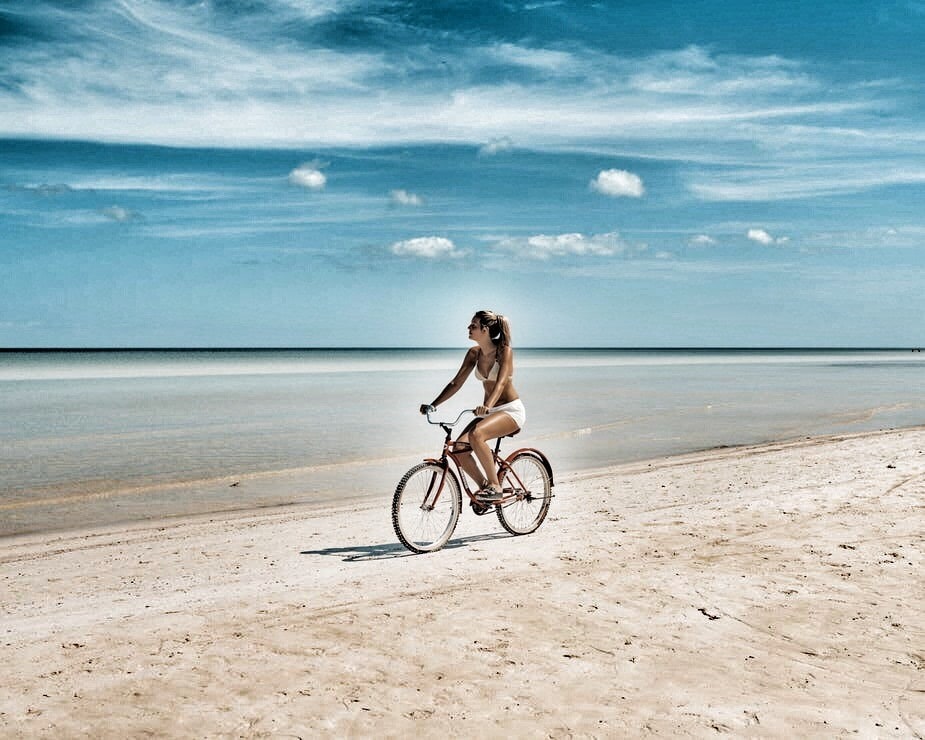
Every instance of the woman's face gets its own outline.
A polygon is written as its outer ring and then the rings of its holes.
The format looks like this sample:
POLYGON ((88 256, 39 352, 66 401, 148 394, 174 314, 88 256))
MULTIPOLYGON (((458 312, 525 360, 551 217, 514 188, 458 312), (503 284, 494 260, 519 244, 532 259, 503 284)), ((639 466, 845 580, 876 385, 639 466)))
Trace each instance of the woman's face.
POLYGON ((473 317, 468 327, 469 337, 471 340, 478 341, 487 337, 488 329, 482 326, 478 318, 473 317))

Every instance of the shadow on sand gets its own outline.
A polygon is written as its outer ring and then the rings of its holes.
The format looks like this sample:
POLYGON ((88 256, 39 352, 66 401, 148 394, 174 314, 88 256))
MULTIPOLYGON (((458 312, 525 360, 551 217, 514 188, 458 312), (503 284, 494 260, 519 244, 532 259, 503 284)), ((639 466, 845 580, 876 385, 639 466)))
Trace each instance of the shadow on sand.
MULTIPOLYGON (((359 545, 348 547, 336 547, 313 550, 304 550, 299 554, 308 555, 321 555, 339 557, 345 562, 356 562, 372 560, 380 560, 417 555, 407 549, 401 544, 396 542, 377 545, 359 545)), ((490 534, 476 535, 452 539, 444 546, 443 550, 464 547, 474 543, 510 537, 508 533, 492 533, 490 534)))

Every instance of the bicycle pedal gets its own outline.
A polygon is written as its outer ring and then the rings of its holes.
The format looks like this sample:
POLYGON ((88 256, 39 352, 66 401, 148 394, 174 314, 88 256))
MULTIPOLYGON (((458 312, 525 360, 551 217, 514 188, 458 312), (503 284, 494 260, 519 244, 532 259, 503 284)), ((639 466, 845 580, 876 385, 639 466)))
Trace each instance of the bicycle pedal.
POLYGON ((494 508, 494 506, 490 504, 481 503, 475 502, 470 502, 470 506, 475 514, 480 516, 486 514, 494 508))

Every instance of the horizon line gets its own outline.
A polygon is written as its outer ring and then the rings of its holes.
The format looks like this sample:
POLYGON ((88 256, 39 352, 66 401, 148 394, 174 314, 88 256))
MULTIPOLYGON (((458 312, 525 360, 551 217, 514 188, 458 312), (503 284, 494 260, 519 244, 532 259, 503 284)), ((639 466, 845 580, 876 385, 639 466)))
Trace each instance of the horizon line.
MULTIPOLYGON (((241 346, 164 346, 36 346, 0 347, 0 353, 105 352, 217 352, 284 351, 427 351, 460 350, 459 346, 241 346)), ((625 346, 603 345, 578 345, 574 346, 521 346, 514 348, 519 350, 564 351, 688 351, 697 352, 720 351, 896 351, 922 352, 921 346, 856 346, 780 345, 768 346, 746 345, 717 345, 625 346)))

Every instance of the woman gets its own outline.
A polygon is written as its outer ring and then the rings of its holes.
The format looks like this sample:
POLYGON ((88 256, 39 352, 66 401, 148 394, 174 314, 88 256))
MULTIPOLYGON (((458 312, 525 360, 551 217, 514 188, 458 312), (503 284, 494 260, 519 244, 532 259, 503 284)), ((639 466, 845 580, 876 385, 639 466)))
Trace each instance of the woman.
POLYGON ((457 440, 457 444, 468 444, 477 457, 480 468, 468 451, 459 456, 461 467, 479 486, 478 498, 487 504, 502 499, 500 485, 488 441, 520 431, 525 421, 525 408, 512 382, 514 367, 509 323, 505 317, 490 311, 478 311, 468 326, 469 338, 477 343, 469 349, 457 374, 430 405, 422 405, 420 409, 422 414, 438 406, 458 392, 474 369, 476 378, 482 382, 484 390, 483 404, 475 409, 477 420, 471 423, 457 440))

